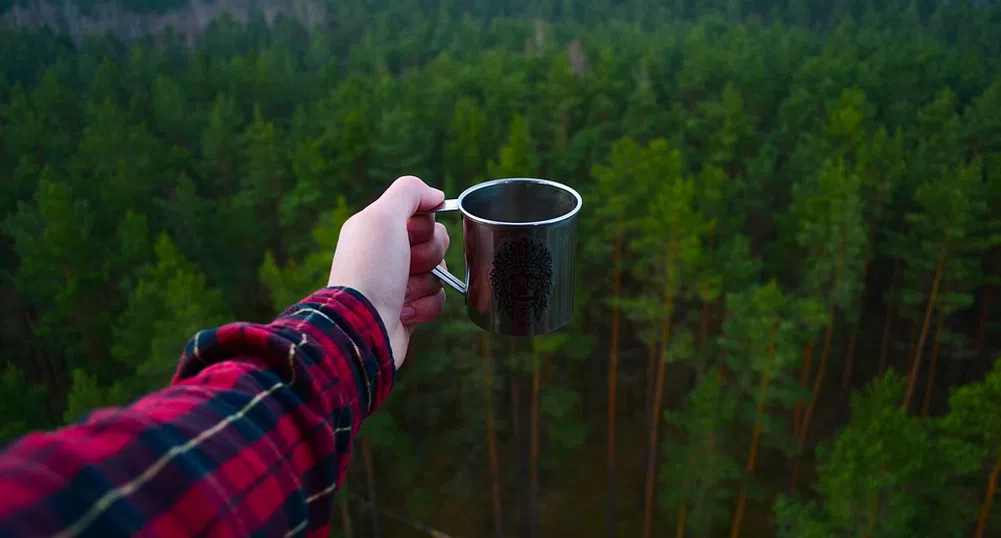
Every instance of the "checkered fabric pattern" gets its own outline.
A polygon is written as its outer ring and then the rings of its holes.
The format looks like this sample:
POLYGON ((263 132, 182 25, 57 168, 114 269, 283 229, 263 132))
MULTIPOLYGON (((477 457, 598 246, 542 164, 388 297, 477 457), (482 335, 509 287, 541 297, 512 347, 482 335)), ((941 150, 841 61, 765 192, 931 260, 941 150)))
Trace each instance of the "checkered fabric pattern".
POLYGON ((333 496, 345 477, 350 448, 363 420, 382 404, 394 383, 396 374, 386 330, 372 305, 354 289, 324 288, 286 310, 271 324, 235 323, 197 333, 189 342, 170 386, 124 407, 97 410, 75 424, 53 432, 28 434, 0 454, 0 536, 21 538, 42 536, 110 538, 119 536, 252 537, 328 536, 333 496))

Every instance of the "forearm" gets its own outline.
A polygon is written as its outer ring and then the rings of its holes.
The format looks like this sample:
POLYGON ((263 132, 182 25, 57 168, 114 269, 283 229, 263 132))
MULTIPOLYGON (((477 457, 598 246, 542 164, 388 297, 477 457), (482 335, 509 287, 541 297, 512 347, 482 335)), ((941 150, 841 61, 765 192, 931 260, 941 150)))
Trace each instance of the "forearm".
POLYGON ((190 341, 171 386, 123 408, 99 410, 80 423, 52 433, 31 434, 0 455, 0 535, 31 536, 61 534, 77 536, 158 535, 208 536, 261 534, 271 536, 304 535, 326 530, 334 493, 343 480, 352 441, 365 417, 377 408, 391 389, 395 374, 384 327, 367 301, 352 292, 327 288, 288 309, 273 324, 234 324, 199 333, 190 341))

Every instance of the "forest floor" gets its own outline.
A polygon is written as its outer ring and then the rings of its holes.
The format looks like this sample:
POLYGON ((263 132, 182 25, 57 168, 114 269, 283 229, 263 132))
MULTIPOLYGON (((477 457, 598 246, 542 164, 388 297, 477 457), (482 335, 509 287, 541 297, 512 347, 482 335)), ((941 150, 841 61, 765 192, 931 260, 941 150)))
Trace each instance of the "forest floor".
MULTIPOLYGON (((575 457, 564 461, 542 480, 540 495, 540 538, 597 538, 606 536, 607 480, 605 430, 594 429, 587 443, 575 451, 575 457), (559 488, 546 488, 547 484, 560 484, 559 488)), ((641 536, 643 521, 643 489, 647 440, 646 420, 620 421, 617 440, 618 463, 615 536, 641 536)), ((444 533, 450 538, 494 538, 490 485, 485 483, 478 492, 460 498, 434 499, 434 512, 420 523, 444 533)), ((759 460, 755 475, 759 495, 749 499, 742 528, 744 537, 771 536, 775 533, 772 508, 776 496, 788 488, 791 469, 790 460, 771 457, 759 460)), ((826 387, 818 403, 811 435, 813 442, 806 452, 799 482, 801 486, 814 483, 816 477, 813 446, 818 440, 830 438, 848 412, 845 395, 836 376, 826 387)), ((380 518, 381 538, 427 538, 429 534, 388 518, 380 518)), ((675 537, 674 515, 657 505, 655 509, 654 538, 675 537)), ((528 499, 511 499, 509 494, 504 506, 505 537, 528 535, 522 532, 523 525, 513 525, 517 519, 511 505, 522 501, 527 508, 528 499)), ((403 495, 379 497, 380 505, 407 517, 403 495)), ((367 536, 369 515, 356 506, 352 514, 355 521, 355 536, 367 536)), ((513 462, 501 456, 501 475, 511 475, 513 462)), ((500 443, 497 450, 504 455, 514 452, 510 443, 500 443)), ((715 535, 726 536, 730 526, 725 524, 715 535)))
MULTIPOLYGON (((607 504, 606 446, 596 434, 589 443, 579 449, 574 459, 566 461, 548 477, 547 483, 560 484, 559 489, 547 489, 544 482, 540 494, 540 536, 546 538, 584 538, 605 536, 607 504)), ((641 424, 622 425, 619 434, 615 536, 637 536, 641 535, 643 519, 642 487, 624 487, 643 483, 645 470, 646 431, 641 424)), ((451 538, 485 538, 495 536, 492 528, 490 489, 484 486, 478 493, 461 498, 437 500, 435 513, 422 523, 446 534, 451 538)), ((773 535, 771 506, 774 496, 770 494, 749 504, 744 523, 744 537, 773 535)), ((381 518, 381 538, 427 538, 428 534, 398 522, 381 518)), ((774 478, 774 484, 767 484, 770 490, 784 488, 788 479, 788 468, 783 462, 765 462, 758 468, 761 476, 774 478)), ((657 506, 653 537, 658 538, 674 537, 675 531, 671 518, 657 506)), ((402 513, 403 499, 395 496, 382 501, 391 510, 402 513)), ((505 536, 516 536, 522 534, 510 526, 514 518, 505 514, 505 536)), ((812 461, 807 461, 803 484, 812 480, 812 461)), ((355 510, 352 516, 364 527, 367 515, 355 510)), ((506 499, 505 508, 509 507, 511 499, 506 499)), ((366 532, 357 525, 356 531, 366 532)))

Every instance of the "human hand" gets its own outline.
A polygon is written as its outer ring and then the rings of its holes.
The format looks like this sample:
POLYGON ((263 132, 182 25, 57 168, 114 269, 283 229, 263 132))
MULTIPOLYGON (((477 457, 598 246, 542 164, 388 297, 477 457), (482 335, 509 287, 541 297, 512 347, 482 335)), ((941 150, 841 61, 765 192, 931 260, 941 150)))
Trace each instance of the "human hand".
POLYGON ((415 176, 404 176, 399 178, 374 202, 348 219, 342 227, 332 262, 328 285, 350 287, 360 292, 375 306, 388 331, 396 367, 400 367, 404 361, 412 331, 418 324, 430 322, 440 314, 444 306, 445 294, 440 282, 429 271, 441 263, 449 244, 449 237, 443 225, 435 222, 434 214, 423 214, 445 200, 444 193, 427 185, 415 176))

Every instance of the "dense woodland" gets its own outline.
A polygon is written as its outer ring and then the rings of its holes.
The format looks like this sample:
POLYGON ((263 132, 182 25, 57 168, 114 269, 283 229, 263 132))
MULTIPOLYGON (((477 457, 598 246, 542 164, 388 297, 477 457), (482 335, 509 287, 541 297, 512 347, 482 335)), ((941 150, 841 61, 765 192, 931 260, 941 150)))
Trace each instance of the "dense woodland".
MULTIPOLYGON (((349 479, 336 500, 334 531, 344 537, 614 537, 984 537, 1001 535, 1001 508, 991 510, 1001 461, 1001 158, 1001 6, 986 1, 574 0, 554 1, 338 0, 315 27, 289 17, 218 18, 195 36, 170 31, 126 41, 108 33, 75 40, 49 29, 0 28, 0 438, 7 442, 30 429, 59 427, 97 406, 123 404, 168 382, 187 338, 199 329, 237 320, 263 321, 324 283, 340 225, 400 175, 414 174, 452 194, 489 177, 547 177, 573 185, 584 197, 579 249, 578 307, 572 328, 530 340, 493 337, 475 328, 452 293, 443 319, 419 330, 391 399, 362 429, 349 479)), ((118 11, 167 11, 181 4, 163 0, 114 3, 118 11)), ((448 265, 462 267, 461 249, 452 248, 448 265)), ((441 216, 456 236, 459 220, 441 216)), ((77 0, 84 11, 100 3, 77 0)))

